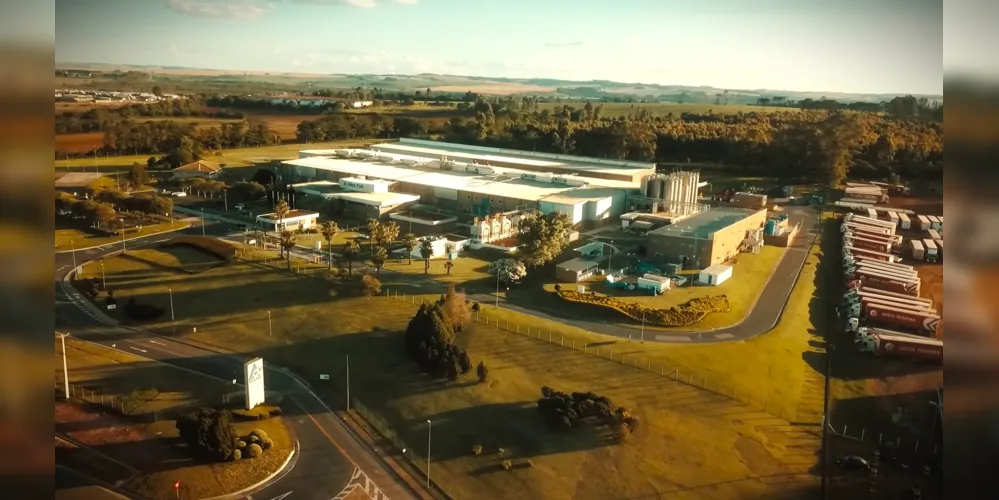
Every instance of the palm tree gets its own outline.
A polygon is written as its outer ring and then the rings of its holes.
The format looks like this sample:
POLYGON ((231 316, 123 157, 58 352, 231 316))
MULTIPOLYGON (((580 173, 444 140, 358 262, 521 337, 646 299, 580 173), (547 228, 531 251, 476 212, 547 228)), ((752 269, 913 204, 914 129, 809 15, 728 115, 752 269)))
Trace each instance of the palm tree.
POLYGON ((298 238, 299 234, 293 231, 283 230, 280 234, 280 246, 286 255, 289 269, 291 268, 291 264, 290 260, 291 254, 291 250, 295 247, 297 238, 298 238))
POLYGON ((444 266, 448 275, 449 275, 451 271, 454 266, 454 263, 449 260, 445 262, 444 266))
POLYGON ((328 269, 332 270, 333 260, 332 243, 340 229, 335 221, 326 221, 321 225, 320 230, 321 234, 324 238, 326 240, 329 254, 328 269))
POLYGON ((413 264, 412 263, 412 251, 416 248, 419 243, 415 235, 411 233, 407 233, 403 238, 403 243, 407 251, 409 258, 409 265, 413 264))
POLYGON ((346 244, 343 251, 343 255, 347 262, 348 266, 348 275, 352 275, 352 261, 356 259, 361 252, 361 248, 360 245, 356 239, 350 239, 346 244))
POLYGON ((284 229, 284 219, 290 211, 289 203, 285 200, 280 200, 275 206, 275 215, 277 219, 278 227, 279 231, 284 229))
POLYGON ((379 219, 369 218, 366 225, 368 233, 369 239, 369 251, 373 252, 374 244, 376 240, 380 239, 381 225, 379 219))
POLYGON ((377 246, 372 253, 371 259, 376 268, 376 275, 380 277, 380 270, 388 258, 388 253, 385 247, 381 246, 377 246))
POLYGON ((433 255, 433 250, 431 241, 428 237, 428 239, 424 239, 421 243, 420 250, 421 255, 425 261, 425 274, 428 274, 430 265, 430 259, 433 255))

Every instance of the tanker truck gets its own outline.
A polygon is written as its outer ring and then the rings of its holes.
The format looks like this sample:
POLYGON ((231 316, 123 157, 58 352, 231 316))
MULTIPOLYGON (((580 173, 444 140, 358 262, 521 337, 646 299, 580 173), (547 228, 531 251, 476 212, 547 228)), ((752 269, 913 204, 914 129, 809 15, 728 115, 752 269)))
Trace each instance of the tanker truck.
POLYGON ((882 220, 865 216, 848 213, 843 217, 843 222, 847 222, 870 225, 873 226, 882 227, 889 230, 890 234, 894 234, 897 226, 889 221, 882 220))
POLYGON ((878 252, 891 253, 892 249, 892 243, 885 241, 879 241, 874 239, 844 236, 844 244, 857 248, 878 252))
POLYGON ((943 363, 943 340, 928 338, 918 338, 909 336, 885 333, 879 333, 871 335, 858 336, 855 340, 855 344, 860 352, 872 353, 877 356, 886 356, 935 363, 943 363))
POLYGON ((901 262, 901 257, 895 254, 870 250, 853 246, 845 243, 843 248, 844 258, 860 256, 865 256, 869 258, 886 262, 901 262))
POLYGON ((895 234, 883 234, 871 233, 861 230, 847 230, 845 231, 841 231, 843 238, 862 238, 891 243, 895 245, 902 243, 903 239, 901 235, 895 234))
POLYGON ((862 312, 858 304, 848 310, 847 318, 848 331, 854 332, 861 326, 861 319, 865 320, 863 326, 870 326, 880 324, 906 329, 932 337, 936 337, 940 316, 933 312, 899 308, 881 304, 868 303, 862 312))

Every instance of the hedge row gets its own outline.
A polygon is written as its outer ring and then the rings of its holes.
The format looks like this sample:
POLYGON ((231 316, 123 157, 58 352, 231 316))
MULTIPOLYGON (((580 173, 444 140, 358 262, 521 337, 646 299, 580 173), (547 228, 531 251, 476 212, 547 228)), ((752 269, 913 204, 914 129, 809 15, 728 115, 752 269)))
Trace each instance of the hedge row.
POLYGON ((693 299, 684 304, 668 309, 655 309, 645 307, 637 303, 625 302, 615 298, 590 294, 584 294, 574 291, 562 290, 556 293, 563 299, 573 302, 602 306, 616 311, 636 321, 643 321, 650 324, 668 327, 682 327, 692 325, 702 320, 708 313, 717 312, 728 312, 731 306, 726 296, 722 295, 702 297, 693 299))
POLYGON ((229 243, 213 237, 201 236, 177 236, 163 243, 162 246, 175 246, 186 245, 216 256, 225 261, 231 261, 235 258, 236 248, 229 243))

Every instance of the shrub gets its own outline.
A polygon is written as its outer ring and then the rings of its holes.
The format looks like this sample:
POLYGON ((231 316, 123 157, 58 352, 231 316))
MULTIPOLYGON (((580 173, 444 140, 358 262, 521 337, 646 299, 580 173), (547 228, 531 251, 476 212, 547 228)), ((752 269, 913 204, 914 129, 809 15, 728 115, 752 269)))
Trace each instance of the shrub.
POLYGON ((247 444, 244 440, 241 440, 237 441, 236 447, 241 449, 246 447, 247 445, 247 444))
POLYGON ((240 449, 234 449, 231 454, 230 456, 230 460, 233 461, 239 461, 242 457, 242 453, 240 449))
POLYGON ((251 443, 257 443, 261 440, 256 436, 254 435, 250 435, 249 437, 248 435, 248 442, 251 443))
POLYGON ((529 459, 524 462, 527 467, 529 467, 533 468, 534 466, 533 460, 529 459))
POLYGON ((722 295, 695 298, 684 304, 668 309, 650 309, 636 303, 625 302, 615 298, 564 290, 557 293, 562 299, 573 302, 602 306, 616 311, 636 321, 640 321, 661 326, 672 327, 688 326, 698 322, 711 312, 726 312, 730 310, 730 304, 726 296, 722 295))
POLYGON ((478 379, 480 383, 487 381, 488 377, 488 369, 484 362, 485 361, 480 361, 480 362, 477 368, 477 373, 478 379))
POLYGON ((265 431, 264 431, 260 429, 253 429, 249 434, 249 436, 255 436, 261 440, 262 440, 268 437, 265 431))
POLYGON ((554 290, 557 292, 561 292, 562 290, 562 286, 559 284, 555 284, 554 286, 554 290))
POLYGON ((503 460, 502 465, 502 467, 506 470, 510 470, 512 467, 512 462, 509 460, 503 460))
POLYGON ((471 307, 471 310, 474 312, 479 312, 481 308, 480 304, 478 302, 474 302, 471 307))
POLYGON ((480 445, 474 445, 472 448, 472 453, 477 456, 481 455, 484 448, 480 445))
POLYGON ((261 439, 260 443, 259 443, 262 449, 265 450, 271 449, 273 446, 273 441, 268 437, 266 437, 261 439))
MULTIPOLYGON (((611 403, 609 399, 590 392, 584 393, 575 392, 570 395, 545 386, 541 388, 543 397, 537 401, 539 412, 543 414, 553 428, 563 430, 571 429, 586 420, 604 422, 609 424, 619 421, 618 415, 611 411, 611 403)), ((619 412, 625 410, 619 408, 619 412)))
POLYGON ((220 411, 212 408, 202 408, 195 411, 182 414, 177 418, 175 425, 181 437, 196 454, 206 458, 218 460, 225 460, 230 457, 238 442, 238 438, 233 427, 231 413, 225 410, 220 411))
POLYGON ((255 443, 251 444, 247 447, 248 454, 250 458, 256 458, 260 456, 263 452, 261 446, 255 443))

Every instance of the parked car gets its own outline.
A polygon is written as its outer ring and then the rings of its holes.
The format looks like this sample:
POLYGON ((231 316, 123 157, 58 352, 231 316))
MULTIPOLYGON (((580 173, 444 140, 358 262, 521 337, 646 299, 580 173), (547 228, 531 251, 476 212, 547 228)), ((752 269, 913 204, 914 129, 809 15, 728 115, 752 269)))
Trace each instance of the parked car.
POLYGON ((187 195, 187 193, 183 191, 178 191, 171 193, 171 196, 176 197, 186 197, 187 195))
POLYGON ((869 469, 870 465, 864 458, 853 455, 842 457, 836 460, 836 464, 840 467, 847 470, 864 470, 869 469))

